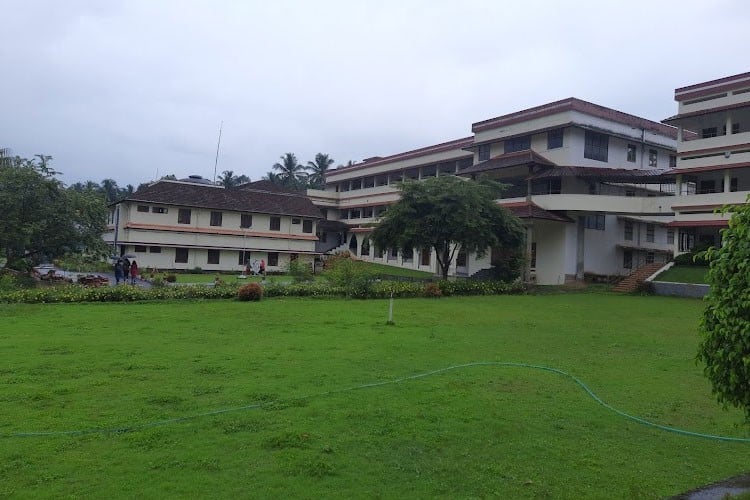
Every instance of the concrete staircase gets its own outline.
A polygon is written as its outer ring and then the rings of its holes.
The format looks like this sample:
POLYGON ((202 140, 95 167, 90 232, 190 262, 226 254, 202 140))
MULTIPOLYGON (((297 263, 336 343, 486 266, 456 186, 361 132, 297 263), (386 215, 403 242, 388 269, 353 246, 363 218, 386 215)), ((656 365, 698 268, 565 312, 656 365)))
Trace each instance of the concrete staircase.
POLYGON ((664 266, 664 263, 651 263, 640 267, 635 270, 618 283, 613 289, 613 291, 625 293, 629 293, 638 289, 639 285, 643 283, 646 279, 664 266))

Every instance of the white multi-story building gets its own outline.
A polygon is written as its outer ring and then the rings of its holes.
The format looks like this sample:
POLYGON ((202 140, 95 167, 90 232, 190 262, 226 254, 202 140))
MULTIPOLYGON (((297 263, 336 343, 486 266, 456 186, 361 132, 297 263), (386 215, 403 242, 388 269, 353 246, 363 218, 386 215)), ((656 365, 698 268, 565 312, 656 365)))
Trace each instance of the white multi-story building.
POLYGON ((212 271, 240 271, 247 263, 264 261, 268 271, 282 271, 296 258, 311 263, 316 253, 317 228, 321 213, 304 194, 290 192, 267 181, 255 182, 229 189, 189 179, 185 181, 161 180, 137 191, 111 207, 108 229, 103 238, 114 247, 117 255, 131 254, 142 269, 147 267, 184 270, 196 268, 212 271))
POLYGON ((727 225, 729 214, 716 214, 714 210, 725 205, 745 204, 750 191, 750 72, 675 89, 675 99, 678 103, 678 114, 663 121, 678 127, 678 158, 676 167, 677 196, 672 206, 676 219, 669 225, 679 230, 675 253, 687 252, 697 245, 714 245, 720 242, 719 230, 727 225))
MULTIPOLYGON (((325 191, 309 191, 314 203, 326 209, 328 218, 346 222, 350 231, 342 247, 363 259, 418 269, 436 271, 436 262, 432 251, 416 249, 404 252, 371 247, 368 237, 372 225, 399 196, 396 182, 422 179, 442 175, 457 175, 475 178, 482 175, 502 181, 508 188, 499 202, 523 220, 527 229, 527 272, 540 284, 557 284, 584 278, 585 274, 604 276, 623 275, 642 264, 667 260, 672 252, 674 234, 667 224, 672 221, 671 199, 674 193, 674 177, 667 172, 675 166, 676 128, 576 99, 571 98, 472 124, 473 136, 383 158, 370 158, 358 164, 334 170, 327 175, 325 191)), ((468 276, 491 267, 494 259, 501 257, 489 252, 482 258, 459 253, 450 274, 468 276)))

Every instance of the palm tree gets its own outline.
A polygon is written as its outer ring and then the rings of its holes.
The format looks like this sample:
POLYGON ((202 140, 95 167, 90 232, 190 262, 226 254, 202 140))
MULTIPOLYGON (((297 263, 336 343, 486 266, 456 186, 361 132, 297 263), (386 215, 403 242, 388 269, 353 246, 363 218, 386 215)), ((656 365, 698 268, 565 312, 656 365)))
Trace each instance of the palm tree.
POLYGON ((281 179, 279 175, 273 172, 268 172, 263 178, 262 176, 262 180, 266 180, 279 185, 283 184, 281 179))
POLYGON ((308 161, 306 169, 309 171, 308 180, 309 186, 313 188, 320 188, 322 189, 325 183, 325 176, 328 169, 335 161, 327 154, 317 153, 314 161, 308 161))
POLYGON ((118 187, 116 181, 110 178, 102 179, 101 187, 105 195, 108 202, 113 202, 117 200, 118 194, 118 187))
POLYGON ((306 179, 305 168, 298 163, 296 156, 292 153, 287 153, 280 157, 282 163, 275 163, 272 168, 280 173, 277 175, 285 186, 293 188, 297 188, 304 184, 306 179))
POLYGON ((234 187, 239 184, 237 175, 235 177, 233 170, 226 170, 219 176, 218 183, 219 184, 228 189, 234 187))

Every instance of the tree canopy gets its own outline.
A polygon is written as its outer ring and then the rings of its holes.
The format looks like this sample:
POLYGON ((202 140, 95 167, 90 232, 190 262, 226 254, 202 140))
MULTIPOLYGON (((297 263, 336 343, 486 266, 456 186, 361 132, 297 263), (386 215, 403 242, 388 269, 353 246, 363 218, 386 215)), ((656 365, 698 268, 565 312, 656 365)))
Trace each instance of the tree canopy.
POLYGON ((310 161, 304 166, 299 163, 295 154, 291 153, 286 153, 280 157, 281 161, 274 164, 271 171, 266 174, 263 179, 294 189, 303 190, 307 188, 319 189, 323 189, 325 184, 325 176, 327 171, 334 161, 328 154, 320 153, 316 153, 314 161, 310 161))
POLYGON ((308 161, 307 165, 308 175, 308 185, 312 188, 323 189, 325 182, 325 176, 328 169, 334 162, 334 161, 328 154, 316 153, 314 161, 308 161))
POLYGON ((7 260, 9 267, 21 268, 44 257, 57 257, 67 252, 85 250, 95 253, 105 249, 101 236, 105 229, 106 215, 105 201, 100 192, 83 188, 79 189, 66 189, 62 183, 54 177, 58 174, 49 165, 51 157, 37 155, 37 159, 31 160, 16 157, 9 161, 0 162, 0 213, 4 214, 0 220, 0 252, 7 260))
POLYGON ((704 373, 711 382, 713 392, 721 403, 744 409, 746 419, 750 422, 750 205, 723 208, 724 212, 733 211, 728 227, 722 231, 722 245, 718 248, 709 248, 704 254, 710 265, 708 279, 711 289, 705 299, 706 305, 701 321, 700 330, 703 336, 697 356, 698 360, 705 364, 704 373))
POLYGON ((305 168, 298 161, 295 154, 291 153, 286 153, 280 157, 281 162, 273 164, 273 170, 278 171, 278 177, 283 185, 292 188, 297 188, 304 187, 306 182, 306 177, 305 168))
POLYGON ((417 182, 406 182, 401 185, 401 199, 390 207, 379 224, 373 231, 372 239, 379 248, 397 248, 404 250, 415 248, 430 248, 436 250, 437 260, 443 278, 447 278, 449 269, 457 252, 461 250, 482 256, 492 247, 507 251, 520 250, 524 240, 523 227, 521 221, 494 202, 502 186, 489 181, 477 182, 450 176, 441 176, 417 182))

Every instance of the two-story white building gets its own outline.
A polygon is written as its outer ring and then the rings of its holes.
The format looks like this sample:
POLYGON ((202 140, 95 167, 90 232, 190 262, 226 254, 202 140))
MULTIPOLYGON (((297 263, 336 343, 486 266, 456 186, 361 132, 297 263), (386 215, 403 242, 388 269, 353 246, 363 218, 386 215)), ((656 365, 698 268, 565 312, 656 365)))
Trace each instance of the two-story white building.
POLYGON ((322 214, 303 193, 291 192, 268 181, 253 182, 231 189, 200 182, 161 180, 139 190, 111 207, 108 231, 103 238, 113 246, 116 255, 132 254, 142 269, 147 267, 184 270, 196 268, 212 271, 240 271, 249 261, 265 261, 268 272, 285 270, 290 260, 299 259, 310 263, 316 254, 317 226, 322 214))
MULTIPOLYGON (((667 173, 675 164, 676 128, 576 99, 570 98, 472 124, 472 136, 382 158, 371 158, 355 165, 331 171, 326 178, 326 190, 308 192, 315 204, 325 209, 328 218, 345 222, 350 230, 340 249, 347 249, 362 259, 435 272, 437 268, 433 252, 422 248, 403 251, 376 248, 370 245, 368 237, 372 225, 399 196, 397 183, 406 180, 419 180, 441 175, 456 175, 475 178, 481 175, 499 180, 509 186, 499 202, 523 220, 527 228, 527 273, 540 284, 558 284, 592 275, 623 275, 642 264, 667 260, 672 252, 674 233, 667 225, 673 218, 670 200, 674 194, 674 176, 667 173)), ((469 276, 492 266, 493 259, 501 257, 489 252, 483 258, 459 253, 450 274, 469 276)))
POLYGON ((679 231, 674 253, 688 252, 697 245, 717 245, 720 241, 719 229, 727 226, 728 214, 716 214, 715 210, 725 205, 735 205, 745 203, 750 192, 750 72, 675 89, 675 99, 678 103, 678 114, 663 121, 678 127, 677 165, 674 171, 678 189, 672 207, 675 213, 675 220, 669 225, 679 231))

